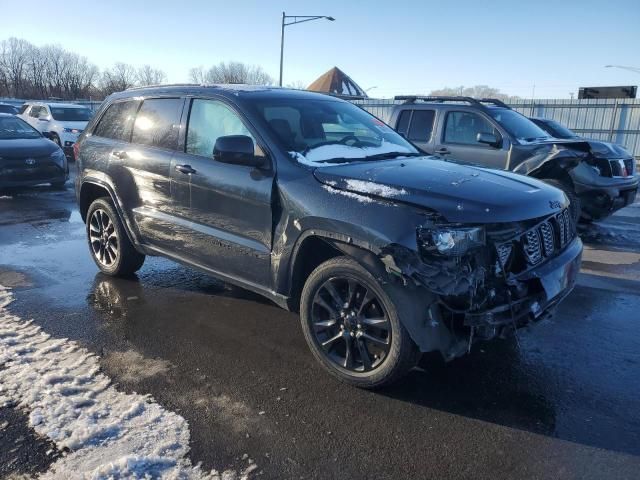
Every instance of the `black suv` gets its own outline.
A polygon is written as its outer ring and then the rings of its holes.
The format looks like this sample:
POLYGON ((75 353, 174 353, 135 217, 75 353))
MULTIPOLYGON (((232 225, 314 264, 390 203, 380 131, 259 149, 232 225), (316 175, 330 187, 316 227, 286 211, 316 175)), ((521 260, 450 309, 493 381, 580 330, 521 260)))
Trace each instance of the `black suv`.
POLYGON ((79 172, 76 186, 81 215, 85 221, 91 255, 100 270, 109 275, 130 275, 141 267, 146 255, 162 255, 264 295, 286 309, 300 311, 303 331, 314 357, 333 375, 356 386, 375 387, 393 381, 415 365, 420 352, 440 351, 447 360, 466 353, 475 340, 494 338, 547 315, 573 287, 583 248, 569 216, 567 196, 553 186, 518 175, 426 157, 383 122, 350 103, 320 94, 285 89, 241 86, 169 86, 130 90, 110 96, 76 143, 79 172))
POLYGON ((586 221, 601 219, 634 201, 638 187, 638 179, 635 175, 635 162, 632 156, 621 147, 610 150, 595 142, 578 138, 562 139, 553 136, 530 120, 496 99, 475 99, 468 97, 435 97, 401 96, 395 98, 405 102, 394 107, 390 119, 390 125, 426 153, 449 157, 494 168, 503 169, 536 177, 564 190, 571 202, 571 210, 574 222, 581 218, 586 221), (621 161, 624 168, 624 176, 617 174, 621 161))

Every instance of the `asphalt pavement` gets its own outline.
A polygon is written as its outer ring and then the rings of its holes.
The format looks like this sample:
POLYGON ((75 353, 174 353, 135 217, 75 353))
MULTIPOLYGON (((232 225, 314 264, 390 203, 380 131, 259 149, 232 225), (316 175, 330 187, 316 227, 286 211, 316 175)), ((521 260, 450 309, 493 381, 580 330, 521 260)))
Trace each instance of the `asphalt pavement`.
MULTIPOLYGON (((112 279, 99 273, 90 257, 72 188, 62 192, 40 187, 0 197, 0 285, 11 287, 16 299, 7 309, 24 319, 32 319, 52 336, 71 339, 100 356, 100 366, 120 391, 148 394, 164 407, 183 416, 189 423, 191 438, 190 460, 208 469, 243 471, 249 460, 257 465, 251 478, 446 478, 450 479, 553 478, 640 478, 640 202, 628 207, 606 221, 580 228, 586 249, 577 286, 551 320, 519 333, 517 338, 476 345, 470 355, 446 364, 431 354, 401 384, 376 392, 358 390, 334 381, 315 362, 304 341, 297 316, 252 293, 222 283, 207 275, 159 258, 149 258, 135 279, 112 279)), ((30 429, 28 413, 15 404, 0 409, 0 476, 43 473, 63 452, 30 429)))

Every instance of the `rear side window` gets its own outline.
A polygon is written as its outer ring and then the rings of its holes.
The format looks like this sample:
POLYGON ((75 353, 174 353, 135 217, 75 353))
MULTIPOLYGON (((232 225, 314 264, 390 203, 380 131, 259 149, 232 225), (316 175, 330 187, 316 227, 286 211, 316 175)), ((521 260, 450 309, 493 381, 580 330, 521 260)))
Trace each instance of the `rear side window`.
POLYGON ((444 136, 444 143, 451 143, 477 145, 482 145, 477 140, 478 133, 490 133, 499 138, 500 134, 485 118, 475 113, 458 111, 447 112, 444 136))
POLYGON ((426 142, 430 140, 433 127, 435 114, 434 110, 414 110, 412 116, 408 134, 408 139, 413 141, 426 142))
POLYGON ((25 112, 29 106, 28 104, 23 104, 20 109, 19 113, 21 114, 25 112))
POLYGON ((401 112, 397 122, 396 129, 397 132, 406 137, 407 135, 411 114, 411 110, 405 110, 401 112))
POLYGON ((176 149, 178 140, 183 100, 178 98, 165 98, 161 99, 153 99, 145 100, 137 114, 133 129, 132 142, 133 143, 168 149, 176 149))
POLYGON ((93 133, 94 135, 128 142, 130 138, 134 119, 140 101, 125 101, 112 104, 109 106, 99 122, 93 133))

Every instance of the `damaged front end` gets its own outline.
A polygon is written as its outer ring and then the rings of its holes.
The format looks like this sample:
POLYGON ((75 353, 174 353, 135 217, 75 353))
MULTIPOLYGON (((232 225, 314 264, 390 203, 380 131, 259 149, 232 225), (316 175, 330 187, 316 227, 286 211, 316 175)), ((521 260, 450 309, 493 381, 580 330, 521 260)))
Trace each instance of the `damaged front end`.
POLYGON ((529 221, 471 227, 433 224, 417 230, 418 253, 399 246, 386 247, 381 257, 388 271, 404 281, 426 289, 434 294, 425 325, 432 328, 438 327, 439 344, 421 342, 423 351, 438 349, 446 359, 452 359, 467 352, 475 340, 509 336, 518 328, 550 316, 554 308, 573 288, 580 266, 582 246, 570 217, 569 211, 565 208, 558 213, 529 221))

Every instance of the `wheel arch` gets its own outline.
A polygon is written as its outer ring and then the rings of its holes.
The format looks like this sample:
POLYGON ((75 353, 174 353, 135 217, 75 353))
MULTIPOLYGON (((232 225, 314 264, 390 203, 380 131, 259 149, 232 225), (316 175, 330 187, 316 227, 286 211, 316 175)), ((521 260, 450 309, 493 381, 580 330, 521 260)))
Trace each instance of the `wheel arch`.
POLYGON ((299 312, 300 298, 306 279, 312 271, 327 260, 340 256, 346 256, 355 260, 371 273, 378 278, 386 274, 385 268, 378 255, 363 242, 356 242, 352 238, 343 235, 320 231, 310 231, 302 235, 293 250, 291 266, 288 278, 289 284, 290 310, 299 312))
POLYGON ((112 187, 107 183, 98 179, 86 179, 82 182, 78 196, 79 211, 83 222, 86 222, 87 213, 91 204, 97 199, 103 197, 109 197, 114 205, 117 214, 129 239, 136 249, 140 250, 136 236, 133 232, 132 227, 128 219, 124 213, 120 202, 112 187))

